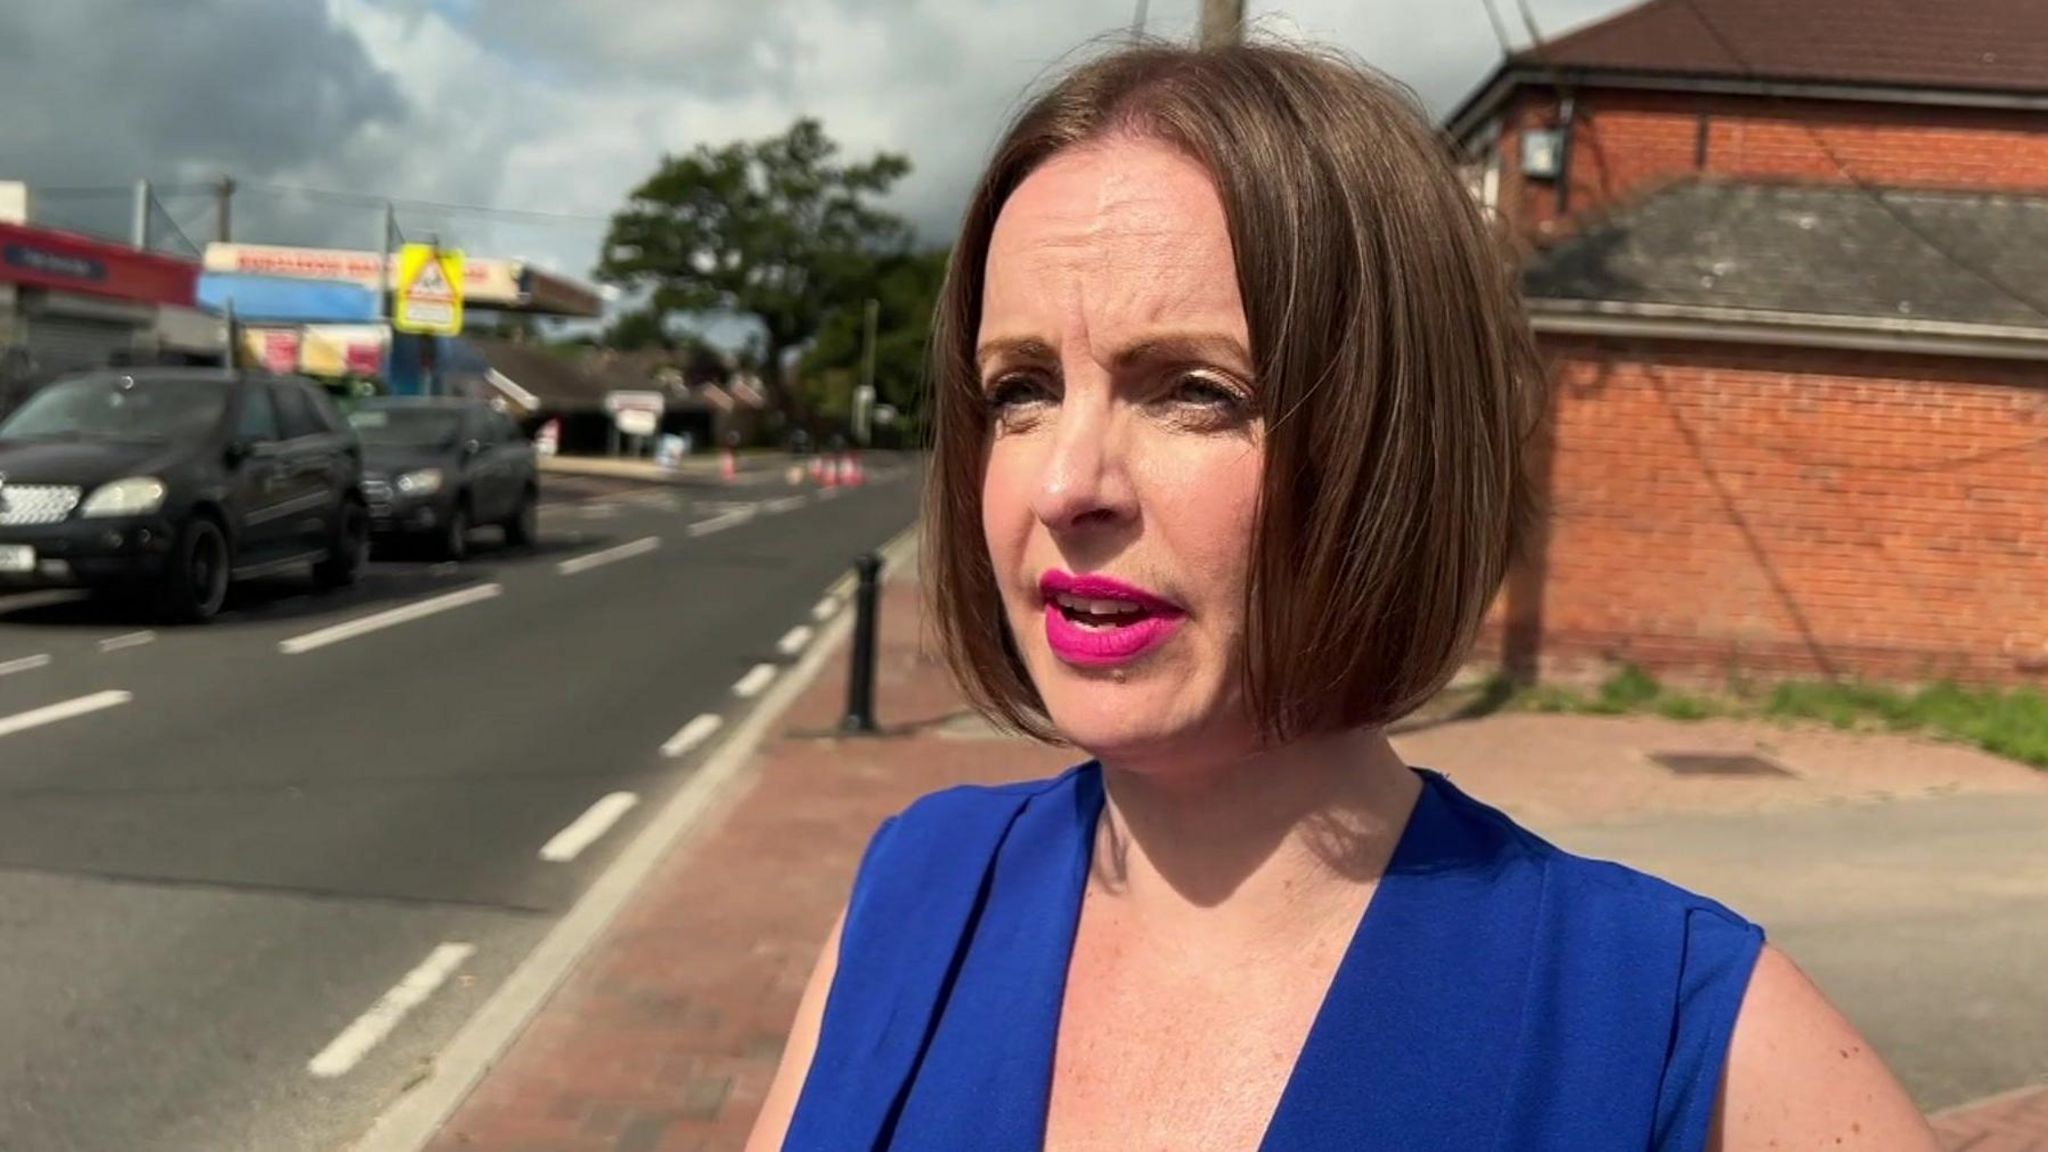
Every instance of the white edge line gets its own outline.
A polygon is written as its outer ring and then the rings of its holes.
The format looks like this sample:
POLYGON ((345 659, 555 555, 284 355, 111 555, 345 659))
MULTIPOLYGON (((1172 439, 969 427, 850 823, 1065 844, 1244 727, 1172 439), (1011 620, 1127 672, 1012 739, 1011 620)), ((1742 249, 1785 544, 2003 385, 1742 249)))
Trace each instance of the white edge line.
POLYGON ((662 745, 661 751, 664 757, 675 758, 685 755, 718 731, 723 726, 723 718, 717 714, 704 712, 687 723, 662 745))
POLYGON ((755 516, 755 510, 751 508, 743 508, 719 515, 707 520, 691 524, 686 529, 687 533, 693 537, 707 535, 744 522, 755 516))
POLYGON ((733 693, 743 699, 750 699, 757 695, 773 681, 777 670, 773 664, 762 663, 754 665, 733 687, 733 693))
POLYGON ((503 590, 501 584, 489 583, 459 590, 352 620, 278 642, 279 651, 287 655, 296 655, 377 631, 499 596, 503 590))
POLYGON ((307 1071, 316 1078, 331 1079, 348 1073, 416 1007, 425 1001, 476 949, 468 943, 443 943, 353 1022, 307 1063, 307 1071))
POLYGON ((807 497, 800 495, 795 495, 765 502, 762 506, 762 511, 771 514, 775 514, 792 510, 801 506, 806 502, 807 497))
POLYGON ((541 860, 563 864, 572 861, 585 849, 602 837, 617 821, 639 803, 638 794, 619 790, 603 796, 547 842, 538 852, 541 860))
POLYGON ((790 629, 777 644, 778 651, 786 656, 794 656, 808 643, 812 635, 812 629, 807 625, 800 624, 790 629))
MULTIPOLYGON (((443 1047, 424 1078, 380 1115, 353 1147, 354 1152, 421 1152, 517 1037, 614 919, 650 872, 741 779, 764 739, 799 695, 814 682, 851 632, 851 613, 832 621, 815 645, 739 724, 735 731, 679 789, 583 893, 486 1002, 443 1047)), ((903 555, 914 554, 917 537, 914 525, 882 549, 892 560, 884 572, 898 571, 903 555)))
POLYGON ((822 622, 830 618, 838 609, 840 605, 839 597, 828 595, 819 601, 811 610, 811 616, 815 621, 822 622))
POLYGON ((561 575, 574 575, 600 566, 654 551, 659 547, 661 540, 656 536, 649 536, 594 553, 561 561, 556 567, 561 575))
POLYGON ((0 663, 0 676, 26 672, 49 666, 52 662, 52 657, 47 654, 39 654, 0 663))
POLYGON ((89 695, 0 718, 0 737, 59 722, 128 703, 134 698, 128 691, 110 690, 89 695))

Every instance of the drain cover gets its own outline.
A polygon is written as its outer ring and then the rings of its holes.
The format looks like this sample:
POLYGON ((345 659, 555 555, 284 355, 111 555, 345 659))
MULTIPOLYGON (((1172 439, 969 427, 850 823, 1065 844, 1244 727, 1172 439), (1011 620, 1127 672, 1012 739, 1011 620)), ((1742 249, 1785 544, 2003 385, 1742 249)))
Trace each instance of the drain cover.
POLYGON ((1674 774, 1700 776, 1791 776, 1787 770, 1769 760, 1757 755, 1748 753, 1709 753, 1657 752, 1650 755, 1651 760, 1674 774))

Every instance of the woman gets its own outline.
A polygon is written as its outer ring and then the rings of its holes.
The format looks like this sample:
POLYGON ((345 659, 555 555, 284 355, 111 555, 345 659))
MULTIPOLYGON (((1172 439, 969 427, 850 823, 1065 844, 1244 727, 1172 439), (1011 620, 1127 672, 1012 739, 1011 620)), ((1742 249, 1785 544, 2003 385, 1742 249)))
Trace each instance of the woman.
POLYGON ((758 1149, 1929 1149, 1933 1137, 1878 1057, 1756 928, 1717 904, 1624 869, 1567 856, 1394 753, 1383 730, 1441 688, 1468 648, 1530 516, 1521 452, 1539 405, 1540 374, 1510 280, 1482 220, 1423 119, 1390 85, 1339 62, 1275 46, 1202 52, 1144 46, 1082 66, 1026 111, 1000 146, 967 212, 935 330, 936 451, 927 548, 938 626, 963 686, 986 714, 1095 758, 1055 781, 928 796, 878 832, 815 973, 750 1147, 758 1149))

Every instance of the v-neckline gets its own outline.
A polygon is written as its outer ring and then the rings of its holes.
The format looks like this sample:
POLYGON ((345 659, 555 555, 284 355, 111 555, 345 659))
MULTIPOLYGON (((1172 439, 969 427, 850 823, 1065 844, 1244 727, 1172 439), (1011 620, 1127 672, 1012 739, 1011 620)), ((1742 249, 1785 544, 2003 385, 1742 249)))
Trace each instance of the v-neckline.
MULTIPOLYGON (((1303 1070, 1333 1042, 1333 1006, 1380 965, 1368 962, 1369 954, 1385 950, 1375 947, 1379 934, 1374 926, 1390 918, 1380 912, 1391 890, 1400 888, 1404 876, 1412 875, 1417 843, 1431 839, 1423 829, 1433 826, 1438 816, 1435 773, 1411 768, 1420 786, 1390 855, 1330 977, 1256 1147, 1258 1152, 1277 1152, 1276 1135, 1285 1137, 1291 1116, 1302 1108, 1303 1070)), ((1058 970, 1054 1018, 1043 1063, 1042 1092, 1032 1147, 1043 1149, 1047 1140, 1052 1089, 1072 959, 1107 804, 1106 780, 1100 763, 1089 764, 1076 797, 1081 836, 1072 858, 1066 891, 1070 904, 1061 920, 1064 937, 1059 953, 1065 960, 1058 970)))

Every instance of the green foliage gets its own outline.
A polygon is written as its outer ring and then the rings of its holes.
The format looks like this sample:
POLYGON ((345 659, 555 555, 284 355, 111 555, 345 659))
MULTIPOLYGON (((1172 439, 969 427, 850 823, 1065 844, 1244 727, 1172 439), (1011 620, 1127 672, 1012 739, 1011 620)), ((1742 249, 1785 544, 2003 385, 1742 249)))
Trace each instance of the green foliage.
POLYGON ((1669 689, 1641 669, 1631 666, 1620 669, 1589 695, 1556 685, 1525 686, 1514 691, 1506 706, 1530 713, 1610 715, 1652 713, 1674 720, 1693 721, 1720 716, 1820 723, 1848 731, 1921 732, 1970 743, 2002 757, 2048 768, 2048 697, 2035 689, 1974 689, 1943 681, 1914 691, 1856 682, 1786 682, 1775 685, 1760 698, 1693 695, 1669 689))
MULTIPOLYGON (((933 314, 945 276, 948 252, 940 250, 894 254, 877 261, 871 292, 878 305, 875 382, 878 402, 894 406, 907 418, 915 415, 920 403, 933 314)), ((852 392, 859 382, 864 339, 865 299, 841 307, 828 316, 802 360, 801 370, 808 396, 819 411, 839 416, 850 412, 852 392)))
POLYGON ((906 158, 884 152, 857 164, 837 160, 839 150, 816 119, 801 118, 779 137, 699 147, 685 156, 666 156, 655 173, 633 191, 626 206, 613 218, 597 274, 604 281, 650 292, 653 312, 663 317, 679 312, 731 312, 753 316, 764 331, 764 378, 773 396, 787 409, 795 399, 786 393, 779 369, 787 352, 815 336, 830 315, 867 297, 879 262, 909 250, 910 230, 901 219, 874 206, 911 168, 906 158))

